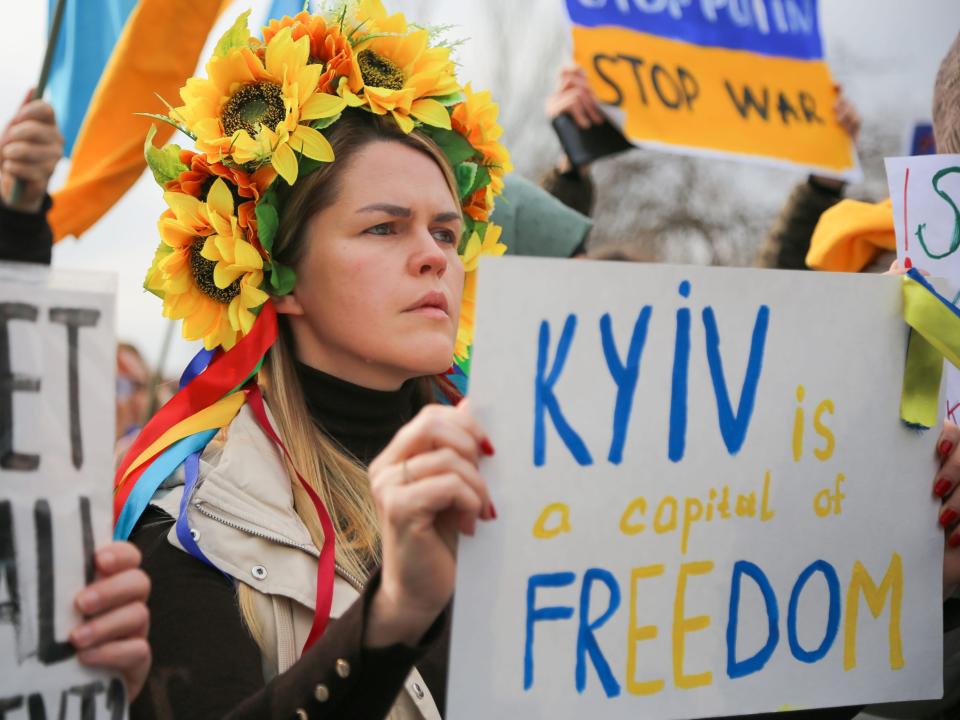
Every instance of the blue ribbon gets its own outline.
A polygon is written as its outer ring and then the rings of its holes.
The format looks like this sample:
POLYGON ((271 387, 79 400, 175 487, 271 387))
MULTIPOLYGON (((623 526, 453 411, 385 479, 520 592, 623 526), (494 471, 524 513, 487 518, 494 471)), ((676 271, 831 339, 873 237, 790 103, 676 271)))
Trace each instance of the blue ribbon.
POLYGON ((182 439, 163 452, 145 471, 131 491, 117 521, 114 532, 114 540, 124 540, 128 539, 134 527, 151 500, 156 491, 166 478, 170 476, 185 459, 194 453, 199 453, 216 434, 217 428, 199 432, 182 439))
MULTIPOLYGON (((199 478, 199 466, 200 456, 207 443, 186 457, 184 463, 185 483, 178 516, 176 523, 176 532, 178 540, 186 551, 211 567, 215 567, 199 548, 192 535, 186 519, 188 502, 199 478)), ((207 368, 217 353, 217 349, 209 350, 202 348, 194 357, 183 372, 180 381, 181 390, 207 368)))
MULTIPOLYGON (((208 430, 183 438, 161 454, 144 473, 131 492, 122 510, 115 527, 114 536, 115 540, 126 540, 162 482, 174 472, 181 463, 195 457, 189 464, 198 467, 200 454, 215 434, 217 430, 208 430)), ((217 349, 209 350, 202 348, 190 361, 181 376, 179 386, 181 390, 207 368, 217 353, 217 349)), ((186 487, 183 498, 187 497, 186 487)), ((198 473, 194 473, 194 482, 198 473)))

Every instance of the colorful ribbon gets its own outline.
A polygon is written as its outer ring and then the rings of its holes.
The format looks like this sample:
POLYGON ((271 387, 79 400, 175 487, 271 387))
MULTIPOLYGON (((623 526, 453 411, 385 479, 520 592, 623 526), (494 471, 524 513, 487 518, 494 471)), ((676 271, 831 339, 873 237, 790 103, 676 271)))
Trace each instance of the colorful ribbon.
POLYGON ((911 329, 908 346, 901 401, 901 418, 908 426, 919 429, 928 429, 936 424, 939 418, 939 396, 943 358, 960 368, 960 310, 937 292, 914 267, 904 276, 902 288, 905 320, 911 329))
POLYGON ((219 404, 239 389, 257 371, 267 351, 276 339, 277 327, 276 313, 271 303, 266 303, 262 308, 252 329, 229 351, 204 358, 210 362, 204 371, 198 371, 204 360, 195 357, 185 376, 195 370, 193 378, 146 425, 125 456, 115 476, 114 503, 114 519, 119 519, 133 488, 143 475, 144 468, 157 461, 164 450, 195 434, 228 424, 239 409, 239 404, 234 409, 233 402, 242 402, 242 393, 233 401, 219 404))
POLYGON ((268 419, 259 387, 253 384, 247 393, 247 404, 261 428, 274 443, 281 449, 293 468, 301 485, 310 497, 319 518, 323 535, 323 543, 318 562, 315 614, 311 628, 303 648, 304 653, 321 637, 328 623, 332 604, 335 569, 335 536, 332 522, 321 498, 296 469, 290 454, 268 419))

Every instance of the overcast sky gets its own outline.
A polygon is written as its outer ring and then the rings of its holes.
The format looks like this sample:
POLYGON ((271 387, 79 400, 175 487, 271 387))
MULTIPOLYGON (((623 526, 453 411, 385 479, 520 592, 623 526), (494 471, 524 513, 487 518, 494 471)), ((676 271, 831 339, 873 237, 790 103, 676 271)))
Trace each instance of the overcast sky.
MULTIPOLYGON (((898 122, 929 117, 933 76, 942 56, 960 28, 960 0, 821 0, 821 19, 828 57, 836 76, 866 118, 894 118, 898 122)), ((158 357, 166 322, 160 316, 160 301, 141 290, 142 277, 157 244, 156 219, 163 207, 158 187, 145 175, 122 201, 79 241, 68 240, 55 247, 54 264, 60 267, 112 270, 118 273, 118 336, 137 344, 149 358, 158 357)), ((388 7, 406 11, 425 4, 433 9, 433 18, 414 18, 429 23, 451 23, 463 26, 462 35, 474 39, 460 52, 461 78, 483 87, 493 76, 482 35, 495 25, 524 34, 517 42, 528 42, 542 32, 561 27, 565 13, 562 0, 489 0, 485 2, 384 0, 388 7), (480 14, 496 14, 497 23, 477 23, 480 14), (523 18, 517 17, 517 9, 523 7, 523 18)), ((0 46, 0 117, 6 122, 38 75, 45 43, 47 4, 46 0, 3 0, 0 4, 0 25, 4 30, 4 41, 0 46)), ((177 341, 166 371, 176 375, 195 350, 185 342, 177 341)), ((529 68, 518 62, 516 72, 540 72, 550 85, 557 68, 529 68)), ((255 18, 267 4, 265 0, 234 2, 237 10, 253 7, 255 18)), ((539 102, 530 111, 531 122, 543 122, 544 131, 549 133, 539 102)), ((65 160, 53 182, 55 188, 66 174, 65 160)), ((524 98, 497 98, 502 104, 526 102, 524 98)), ((226 12, 225 22, 231 21, 237 12, 226 12)))

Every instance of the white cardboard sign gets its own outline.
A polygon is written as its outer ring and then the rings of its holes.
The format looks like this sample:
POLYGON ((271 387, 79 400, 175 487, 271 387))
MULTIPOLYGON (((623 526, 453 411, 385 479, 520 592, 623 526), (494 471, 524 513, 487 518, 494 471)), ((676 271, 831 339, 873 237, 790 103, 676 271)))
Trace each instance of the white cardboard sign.
POLYGON ((481 467, 500 516, 460 542, 454 613, 448 711, 452 720, 500 717, 559 720, 570 718, 663 720, 937 697, 942 693, 941 535, 933 493, 936 429, 919 435, 901 424, 898 409, 906 340, 899 277, 506 258, 484 261, 479 279, 479 303, 470 392, 472 406, 497 450, 481 467))
MULTIPOLYGON (((897 241, 898 259, 902 265, 909 259, 909 264, 927 272, 932 276, 946 279, 949 290, 947 296, 960 306, 960 155, 939 155, 890 158, 885 159, 888 182, 893 208, 897 241)), ((960 370, 945 362, 947 416, 954 422, 960 423, 960 370)))
POLYGON ((125 690, 120 680, 79 665, 67 635, 81 619, 74 609, 74 596, 93 576, 93 548, 110 540, 112 455, 115 419, 114 277, 107 275, 53 271, 43 267, 0 263, 0 718, 120 719, 126 716, 125 690))

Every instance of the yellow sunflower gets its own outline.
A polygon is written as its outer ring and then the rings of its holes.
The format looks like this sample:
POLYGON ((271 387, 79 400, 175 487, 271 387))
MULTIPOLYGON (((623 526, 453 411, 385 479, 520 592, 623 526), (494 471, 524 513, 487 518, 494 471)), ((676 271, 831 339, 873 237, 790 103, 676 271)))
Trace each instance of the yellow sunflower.
POLYGON ((355 93, 350 87, 345 77, 340 80, 338 92, 348 105, 357 107, 365 106, 378 115, 390 113, 404 132, 409 133, 414 128, 414 120, 433 126, 450 129, 450 116, 446 107, 434 98, 452 95, 461 92, 455 77, 449 48, 429 48, 429 31, 420 30, 404 35, 378 35, 362 40, 353 48, 355 61, 363 81, 362 93, 355 93))
POLYGON ((380 0, 361 0, 357 3, 355 17, 357 22, 353 34, 360 37, 371 34, 387 34, 402 35, 407 33, 408 27, 405 17, 402 12, 389 15, 380 0))
POLYGON ((183 123, 196 137, 197 149, 209 155, 212 161, 228 160, 237 164, 270 162, 279 174, 291 185, 296 181, 298 170, 296 152, 319 161, 333 161, 333 150, 319 131, 310 126, 310 121, 336 116, 346 107, 343 98, 317 91, 323 65, 310 62, 310 38, 306 36, 293 40, 290 26, 278 31, 266 45, 263 61, 248 46, 235 47, 211 59, 207 66, 208 78, 190 78, 180 92, 184 105, 171 111, 171 117, 183 123))
POLYGON ((472 233, 461 256, 465 274, 458 329, 454 354, 457 360, 464 360, 468 358, 473 338, 476 303, 476 272, 480 258, 484 256, 501 256, 506 252, 507 246, 499 242, 502 227, 492 223, 487 223, 482 240, 476 231, 472 233))
POLYGON ((252 311, 268 300, 268 295, 258 287, 263 283, 263 259, 254 246, 248 241, 235 213, 233 197, 225 182, 218 178, 212 186, 205 202, 185 193, 167 192, 163 196, 170 209, 162 215, 158 224, 162 244, 148 273, 145 288, 163 297, 163 315, 176 320, 183 319, 183 336, 189 340, 202 339, 207 350, 221 345, 227 351, 252 328, 256 316, 252 311))
POLYGON ((474 92, 469 82, 463 89, 465 100, 453 107, 451 114, 452 129, 464 136, 476 150, 484 155, 483 163, 490 173, 491 180, 490 187, 494 195, 499 195, 503 188, 503 176, 513 168, 509 152, 499 141, 504 131, 498 122, 499 106, 493 102, 489 91, 474 92))

